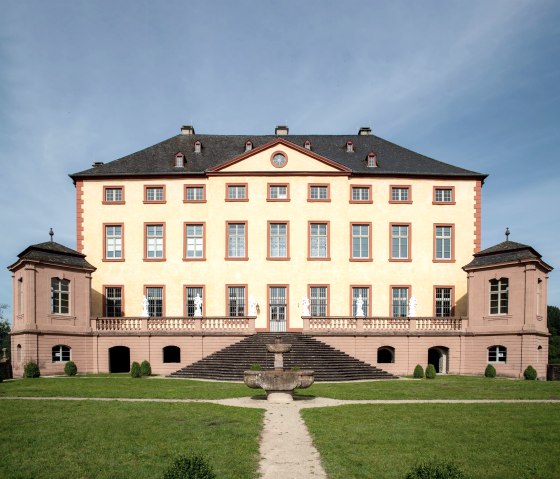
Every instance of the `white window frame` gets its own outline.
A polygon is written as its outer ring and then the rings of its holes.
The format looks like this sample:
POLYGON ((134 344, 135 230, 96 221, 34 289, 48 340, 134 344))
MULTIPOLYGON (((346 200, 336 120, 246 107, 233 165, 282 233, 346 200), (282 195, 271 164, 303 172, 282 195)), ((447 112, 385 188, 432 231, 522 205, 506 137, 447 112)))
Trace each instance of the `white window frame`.
POLYGON ((106 187, 105 190, 105 202, 122 202, 123 200, 123 188, 121 187, 106 187))
POLYGON ((153 224, 149 225, 146 225, 146 255, 147 259, 163 259, 164 255, 164 228, 163 224, 153 224))
POLYGON ((288 199, 288 186, 286 185, 270 185, 269 188, 269 198, 272 199, 288 199), (281 189, 283 189, 283 192, 281 192, 281 189))
POLYGON ((327 200, 329 197, 329 186, 327 185, 312 185, 308 188, 310 188, 309 193, 311 201, 312 200, 327 200))
POLYGON ((288 258, 288 224, 284 222, 271 222, 269 225, 269 256, 272 258, 288 258))
POLYGON ((436 188, 435 191, 435 202, 442 203, 449 203, 453 202, 453 192, 452 188, 436 188))
POLYGON ((146 201, 149 202, 159 202, 164 201, 164 190, 163 186, 147 186, 146 189, 146 201))
POLYGON ((57 345, 52 347, 51 352, 52 363, 61 362, 67 362, 71 360, 71 347, 64 345, 57 345))
POLYGON ((51 278, 51 314, 64 315, 70 314, 70 280, 58 278, 51 278))
POLYGON ((105 225, 105 259, 123 259, 122 236, 122 225, 105 225))
POLYGON ((507 315, 509 310, 509 278, 490 279, 489 298, 489 315, 507 315))
POLYGON ((409 297, 409 288, 405 287, 397 287, 391 287, 391 300, 392 298, 391 315, 393 317, 408 317, 409 297))
POLYGON ((186 201, 203 201, 204 199, 204 187, 202 186, 186 186, 185 189, 186 187, 185 197, 186 201))
POLYGON ((361 186, 352 186, 352 201, 353 201, 363 202, 370 201, 370 188, 366 186, 365 187, 361 186))
POLYGON ((246 236, 247 232, 247 227, 246 223, 227 223, 228 247, 228 258, 245 258, 247 254, 246 236))
POLYGON ((198 224, 190 223, 186 225, 185 231, 186 239, 185 237, 186 244, 185 253, 186 259, 204 259, 204 224, 198 224))
POLYGON ((488 348, 488 363, 507 363, 507 347, 500 345, 494 345, 488 348))
POLYGON ((410 234, 410 226, 406 225, 392 224, 391 227, 391 259, 409 259, 409 250, 410 246, 409 242, 410 234))
POLYGON ((310 286, 310 315, 313 317, 326 317, 328 313, 328 299, 329 288, 326 286, 310 286))
POLYGON ((450 317, 452 313, 453 288, 449 287, 435 287, 435 317, 450 317))
POLYGON ((314 222, 309 225, 310 258, 322 258, 320 259, 328 258, 328 254, 329 250, 328 245, 329 227, 328 223, 314 222))
POLYGON ((391 201, 400 202, 404 202, 409 201, 410 195, 410 189, 409 187, 405 187, 393 186, 391 189, 391 201))
POLYGON ((369 259, 371 254, 370 247, 370 239, 371 229, 369 224, 351 224, 351 245, 352 243, 351 258, 354 259, 369 259), (365 228, 365 234, 363 233, 365 228))
POLYGON ((227 199, 232 200, 247 200, 247 185, 227 185, 227 199))
POLYGON ((453 227, 446 225, 436 225, 435 230, 435 260, 452 260, 453 256, 453 227))

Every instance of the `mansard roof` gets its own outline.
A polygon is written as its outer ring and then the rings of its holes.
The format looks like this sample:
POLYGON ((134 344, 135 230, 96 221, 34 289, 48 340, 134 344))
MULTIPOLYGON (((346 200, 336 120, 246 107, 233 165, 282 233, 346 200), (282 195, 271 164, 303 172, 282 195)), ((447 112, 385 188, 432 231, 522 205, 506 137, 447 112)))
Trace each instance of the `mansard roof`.
POLYGON ((341 169, 348 170, 354 175, 405 177, 464 177, 484 180, 487 175, 458 167, 430 158, 373 135, 228 135, 180 134, 162 142, 105 164, 97 163, 94 167, 70 175, 73 180, 115 177, 116 178, 143 176, 203 176, 220 165, 233 161, 247 153, 245 149, 246 142, 250 140, 254 149, 265 148, 278 142, 303 150, 306 140, 311 144, 309 153, 340 165, 341 169), (372 151, 377 155, 377 168, 367 167, 367 157, 372 151), (175 166, 175 155, 180 152, 185 155, 185 164, 183 168, 175 166), (200 142, 201 146, 200 152, 193 151, 195 142, 200 142), (353 152, 347 152, 347 141, 352 142, 353 152))
POLYGON ((85 260, 85 255, 65 246, 55 242, 51 241, 30 246, 18 255, 18 261, 7 268, 11 271, 15 269, 20 264, 25 261, 29 261, 41 263, 46 263, 59 266, 63 266, 93 271, 97 269, 85 260))
POLYGON ((546 271, 551 271, 553 268, 542 260, 542 256, 534 249, 530 246, 512 241, 505 241, 474 254, 474 259, 468 264, 463 267, 464 271, 492 266, 506 264, 532 262, 538 262, 546 271))

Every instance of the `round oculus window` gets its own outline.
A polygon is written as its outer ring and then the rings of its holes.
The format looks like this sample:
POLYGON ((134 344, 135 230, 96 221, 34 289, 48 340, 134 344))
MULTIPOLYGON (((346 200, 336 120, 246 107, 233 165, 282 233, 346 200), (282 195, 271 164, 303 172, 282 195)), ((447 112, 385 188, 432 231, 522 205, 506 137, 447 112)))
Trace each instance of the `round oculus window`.
POLYGON ((287 159, 285 155, 281 153, 275 153, 271 160, 273 165, 280 168, 285 166, 287 162, 287 159))

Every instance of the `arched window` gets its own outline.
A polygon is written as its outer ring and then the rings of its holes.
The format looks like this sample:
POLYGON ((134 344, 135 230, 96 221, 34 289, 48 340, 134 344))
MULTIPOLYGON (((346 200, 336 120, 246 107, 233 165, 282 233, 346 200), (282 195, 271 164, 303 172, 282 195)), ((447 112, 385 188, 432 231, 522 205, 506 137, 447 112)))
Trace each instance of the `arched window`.
POLYGON ((508 314, 508 303, 509 283, 508 278, 502 278, 498 279, 494 279, 490 280, 490 315, 504 314, 508 314))
POLYGON ((52 278, 51 281, 51 314, 69 314, 69 289, 70 281, 66 279, 52 278))
POLYGON ((245 144, 245 151, 251 151, 253 149, 253 145, 251 141, 249 139, 245 144))
POLYGON ((376 168, 377 166, 377 157, 375 153, 374 152, 370 152, 368 155, 367 160, 367 164, 368 168, 376 168))
POLYGON ((346 152, 354 152, 354 146, 352 141, 350 140, 349 139, 346 143, 346 152))
POLYGON ((194 144, 194 152, 196 153, 200 153, 201 151, 201 142, 197 140, 194 144))
POLYGON ((304 143, 304 148, 310 150, 311 150, 311 144, 309 140, 306 140, 304 143))
POLYGON ((163 348, 163 363, 180 363, 181 359, 181 352, 179 347, 170 345, 163 348))
POLYGON ((52 348, 52 362, 65 362, 70 361, 71 357, 71 348, 65 345, 57 345, 52 348))
POLYGON ((384 346, 377 349, 377 363, 394 363, 395 361, 395 349, 392 347, 388 346, 384 346))
POLYGON ((507 362, 507 348, 499 345, 495 345, 488 348, 488 363, 503 363, 507 362))
POLYGON ((17 363, 20 363, 22 358, 22 348, 21 344, 18 344, 16 348, 16 359, 17 363))

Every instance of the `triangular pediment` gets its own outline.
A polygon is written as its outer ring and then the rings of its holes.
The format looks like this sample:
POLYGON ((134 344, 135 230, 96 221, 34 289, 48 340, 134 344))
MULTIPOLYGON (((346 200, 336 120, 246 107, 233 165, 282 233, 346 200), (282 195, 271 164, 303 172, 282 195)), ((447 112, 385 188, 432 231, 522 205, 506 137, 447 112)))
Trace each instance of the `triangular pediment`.
POLYGON ((208 173, 220 173, 225 174, 230 173, 255 172, 275 174, 296 173, 317 173, 348 174, 352 171, 343 165, 292 143, 280 137, 272 141, 224 162, 208 170, 208 173))

